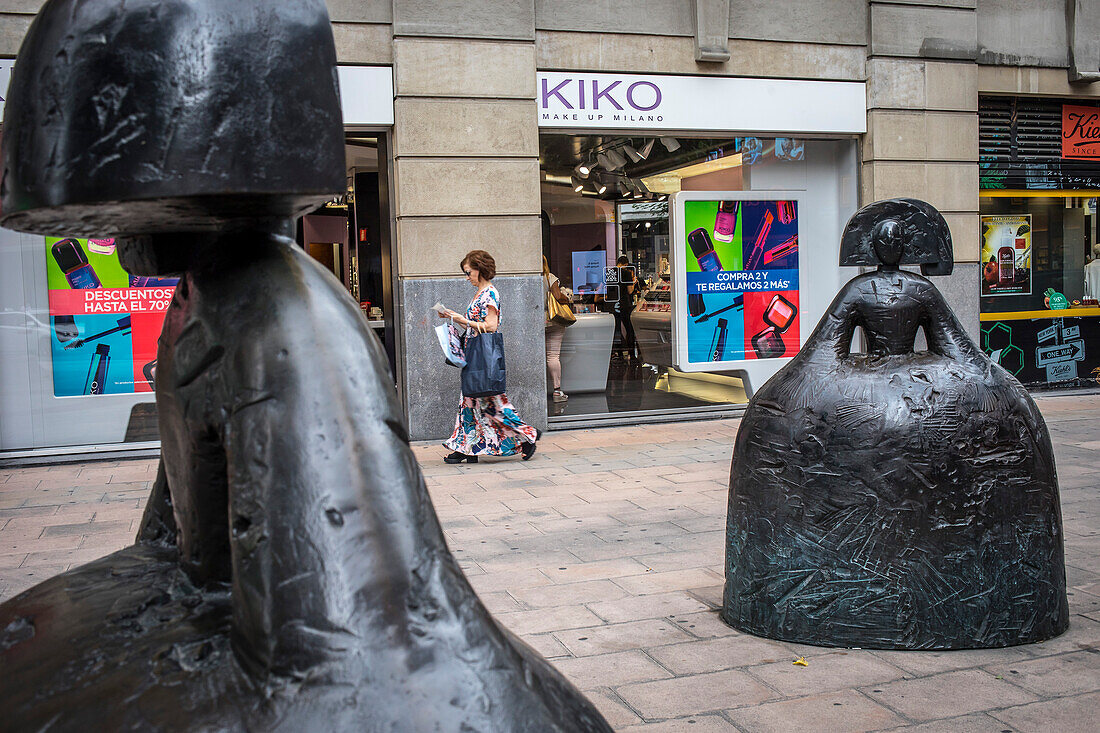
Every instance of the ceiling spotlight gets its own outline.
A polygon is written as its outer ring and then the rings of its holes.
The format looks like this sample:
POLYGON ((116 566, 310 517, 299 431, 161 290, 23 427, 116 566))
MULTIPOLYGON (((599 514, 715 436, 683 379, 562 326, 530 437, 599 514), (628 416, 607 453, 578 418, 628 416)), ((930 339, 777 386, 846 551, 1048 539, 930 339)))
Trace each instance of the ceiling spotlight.
POLYGON ((626 165, 627 161, 617 149, 610 149, 606 151, 606 156, 611 163, 610 170, 617 170, 622 168, 626 165))
POLYGON ((651 228, 651 224, 652 225, 650 221, 646 221, 644 225, 646 229, 647 229, 651 228))
POLYGON ((606 152, 599 152, 596 156, 598 162, 601 166, 607 170, 612 170, 613 166, 611 161, 607 156, 606 152))
POLYGON ((602 195, 607 191, 608 187, 607 183, 599 179, 597 179, 593 182, 593 186, 596 193, 602 195))
POLYGON ((674 152, 680 148, 680 144, 676 138, 672 137, 661 137, 660 140, 668 152, 674 152))
POLYGON ((586 184, 579 178, 575 176, 571 176, 570 181, 573 188, 574 192, 581 192, 586 184))
POLYGON ((635 179, 635 187, 638 193, 645 195, 649 194, 650 191, 645 184, 641 179, 635 179))
POLYGON ((656 139, 651 139, 647 141, 639 152, 642 159, 647 159, 649 156, 654 146, 656 139))
POLYGON ((591 169, 589 162, 586 161, 579 164, 574 168, 575 175, 580 178, 585 179, 589 176, 591 169))
POLYGON ((623 150, 633 163, 638 163, 645 159, 645 156, 629 144, 623 144, 623 150))

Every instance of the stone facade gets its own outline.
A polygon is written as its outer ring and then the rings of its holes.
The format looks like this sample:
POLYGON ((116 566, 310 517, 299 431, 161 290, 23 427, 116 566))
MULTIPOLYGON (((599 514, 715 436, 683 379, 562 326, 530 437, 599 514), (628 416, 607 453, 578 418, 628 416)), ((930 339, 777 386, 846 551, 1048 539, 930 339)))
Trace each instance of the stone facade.
MULTIPOLYGON (((456 308, 464 298, 458 264, 466 250, 484 248, 497 256, 510 356, 511 395, 527 420, 542 426, 546 414, 544 373, 519 362, 541 363, 542 301, 527 291, 537 288, 541 249, 535 70, 560 70, 717 75, 867 82, 867 133, 862 142, 861 204, 894 195, 929 200, 946 215, 954 237, 957 269, 942 288, 971 334, 977 334, 978 172, 977 100, 980 93, 1098 98, 1100 83, 1095 82, 1100 5, 1077 0, 609 0, 328 0, 340 63, 394 66, 393 201, 401 375, 413 438, 439 438, 450 432, 456 390, 427 328, 425 308, 440 299, 456 308), (714 13, 729 15, 727 61, 697 61, 697 27, 706 17, 708 42, 712 42, 714 13)), ((13 58, 40 0, 0 0, 0 55, 13 58)))

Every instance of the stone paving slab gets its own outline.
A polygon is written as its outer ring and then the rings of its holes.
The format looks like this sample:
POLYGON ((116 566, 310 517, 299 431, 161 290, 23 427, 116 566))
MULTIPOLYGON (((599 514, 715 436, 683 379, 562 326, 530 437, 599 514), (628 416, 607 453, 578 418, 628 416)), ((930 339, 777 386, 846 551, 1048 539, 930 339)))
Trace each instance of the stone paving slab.
MULTIPOLYGON (((903 652, 831 649, 779 642, 737 632, 720 621, 727 477, 738 420, 547 433, 533 461, 506 459, 451 466, 442 463, 443 447, 430 444, 413 445, 451 548, 489 610, 583 689, 617 730, 639 733, 810 731, 1004 732, 1095 730, 1100 696, 1100 442, 1094 438, 1100 395, 1042 396, 1037 401, 1052 431, 1062 495, 1071 626, 1067 634, 1044 643, 1003 649, 950 652, 903 652), (801 656, 808 666, 792 665, 801 656)), ((0 470, 0 601, 46 578, 130 544, 156 470, 156 461, 131 460, 0 470)))

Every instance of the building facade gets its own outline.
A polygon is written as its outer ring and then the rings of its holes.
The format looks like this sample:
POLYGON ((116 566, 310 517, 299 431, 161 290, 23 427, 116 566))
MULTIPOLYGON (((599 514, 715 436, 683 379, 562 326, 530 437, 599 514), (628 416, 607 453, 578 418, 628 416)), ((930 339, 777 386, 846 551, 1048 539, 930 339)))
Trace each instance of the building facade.
MULTIPOLYGON (((937 283, 972 336, 988 341, 983 310, 1004 314, 999 300, 984 298, 983 216, 1036 216, 1027 203, 1041 187, 986 197, 980 126, 1014 100, 1043 100, 1050 107, 1100 108, 1100 2, 1094 0, 525 0, 328 0, 340 65, 388 70, 393 86, 344 86, 344 107, 383 108, 390 114, 349 120, 349 210, 351 253, 324 255, 365 304, 364 242, 378 248, 374 302, 364 306, 389 350, 414 440, 449 436, 458 395, 458 371, 445 365, 434 336, 433 303, 459 309, 471 295, 458 266, 466 251, 484 248, 496 257, 507 352, 509 395, 527 421, 539 426, 596 424, 604 420, 670 420, 735 409, 758 378, 721 374, 685 380, 684 370, 645 358, 642 320, 634 320, 636 347, 615 321, 616 336, 590 336, 626 351, 620 373, 615 360, 566 367, 572 384, 582 384, 585 370, 611 370, 602 390, 585 387, 560 404, 548 395, 544 348, 543 256, 575 293, 583 284, 560 271, 574 267, 574 252, 598 250, 609 266, 621 254, 631 259, 632 276, 660 313, 660 276, 669 269, 668 219, 640 216, 633 202, 660 204, 656 158, 604 163, 619 196, 590 192, 568 170, 607 155, 653 148, 680 169, 738 155, 739 172, 699 173, 690 185, 682 178, 672 190, 806 191, 802 209, 829 209, 829 218, 807 218, 803 229, 835 247, 847 215, 870 201, 895 197, 923 198, 942 212, 952 230, 955 272, 937 283), (748 91, 717 126, 666 129, 646 118, 572 123, 545 116, 563 97, 557 80, 594 75, 596 96, 617 80, 619 93, 637 83, 636 113, 655 103, 643 95, 655 76, 703 90, 679 103, 679 114, 704 113, 713 84, 733 80, 764 82, 759 98, 748 91), (846 94, 860 84, 860 126, 814 126, 830 112, 829 93, 846 94), (813 82, 807 93, 826 95, 816 111, 790 112, 801 92, 778 82, 813 82), (753 104, 776 110, 774 121, 755 122, 753 104), (599 230, 603 245, 575 243, 599 230), (624 377, 634 358, 642 369, 624 377)), ((53 425, 71 423, 82 397, 49 390, 50 338, 58 339, 54 314, 44 310, 50 274, 39 263, 56 244, 8 233, 6 240, 24 259, 4 255, 0 384, 0 456, 104 447, 153 447, 156 435, 134 430, 134 412, 150 395, 95 395, 119 402, 118 414, 83 440, 53 425)), ((1059 205, 1081 211, 1068 221, 1085 244, 1096 243, 1095 199, 1100 158, 1086 159, 1071 186, 1058 181, 1059 205)), ((0 0, 0 57, 14 59, 39 3, 0 0)), ((832 290, 852 274, 834 269, 807 273, 832 290)), ((825 307, 806 302, 802 328, 807 335, 825 307)), ((589 299, 594 310, 613 299, 605 280, 589 299)), ((1059 266, 1073 279, 1078 248, 1060 257, 1059 266)), ((1098 331, 1080 328, 1085 337, 1060 334, 1049 345, 1091 338, 1098 331)), ((608 111, 627 104, 613 92, 600 99, 608 111)), ((1042 309, 1021 300, 1012 305, 1019 313, 1042 309)), ((1016 151, 1014 161, 1026 169, 1028 154, 1016 151)), ((593 318, 584 334, 603 334, 593 318)), ((315 235, 302 228, 303 247, 315 235)))

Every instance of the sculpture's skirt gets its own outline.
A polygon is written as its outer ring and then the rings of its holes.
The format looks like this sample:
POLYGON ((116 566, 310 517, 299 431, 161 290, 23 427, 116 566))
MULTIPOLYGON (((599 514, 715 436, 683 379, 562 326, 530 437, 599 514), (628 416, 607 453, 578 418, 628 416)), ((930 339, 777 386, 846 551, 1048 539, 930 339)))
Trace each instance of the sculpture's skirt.
POLYGON ((811 644, 893 649, 944 649, 997 647, 1043 640, 1063 632, 1068 624, 1058 491, 1049 434, 1031 398, 999 366, 989 369, 924 352, 876 359, 855 356, 840 361, 829 375, 794 361, 755 396, 740 426, 731 474, 723 619, 734 627, 760 636, 811 644))

